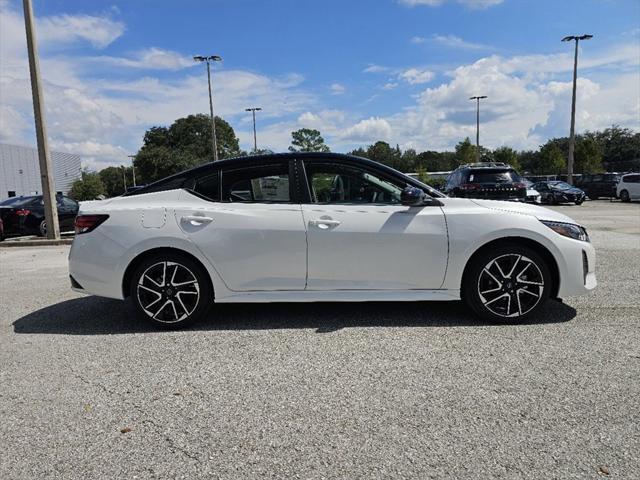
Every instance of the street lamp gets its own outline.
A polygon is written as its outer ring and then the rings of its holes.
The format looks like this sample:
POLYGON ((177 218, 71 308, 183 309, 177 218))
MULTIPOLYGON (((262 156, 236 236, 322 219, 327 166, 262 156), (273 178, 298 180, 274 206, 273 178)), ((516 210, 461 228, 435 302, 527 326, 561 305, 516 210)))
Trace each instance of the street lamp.
POLYGON ((136 186, 135 167, 134 161, 136 156, 137 155, 129 155, 127 156, 131 159, 132 167, 132 176, 133 184, 134 188, 136 186))
POLYGON ((573 87, 572 96, 571 119, 569 149, 567 167, 567 183, 573 184, 574 151, 575 147, 575 115, 576 95, 577 73, 578 49, 579 41, 593 38, 594 35, 586 34, 579 36, 567 36, 562 39, 562 42, 575 41, 574 67, 573 72, 573 87))
POLYGON ((476 100, 477 107, 476 116, 477 125, 476 134, 476 160, 478 163, 480 159, 479 138, 479 110, 480 100, 482 99, 489 98, 485 95, 481 96, 473 96, 468 99, 472 100, 476 100))
POLYGON ((212 129, 212 143, 213 147, 214 161, 218 161, 217 141, 216 136, 215 123, 215 119, 213 109, 211 78, 210 63, 214 61, 222 61, 222 57, 217 55, 205 56, 198 55, 193 57, 194 60, 198 62, 206 62, 207 66, 208 83, 209 91, 209 98, 210 110, 212 129))
POLYGON ((244 110, 248 112, 250 111, 252 112, 253 118, 253 123, 254 143, 254 153, 257 152, 257 146, 256 125, 256 118, 255 113, 256 111, 260 111, 263 109, 260 107, 250 107, 252 108, 247 108, 244 110))

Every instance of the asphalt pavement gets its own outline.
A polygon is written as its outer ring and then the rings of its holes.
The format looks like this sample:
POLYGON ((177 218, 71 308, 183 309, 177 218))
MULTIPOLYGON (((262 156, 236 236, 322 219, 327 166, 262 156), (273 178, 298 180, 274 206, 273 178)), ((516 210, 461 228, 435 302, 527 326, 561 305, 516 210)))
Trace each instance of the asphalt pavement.
POLYGON ((488 325, 474 319, 460 302, 436 303, 222 305, 214 310, 210 319, 186 331, 159 332, 138 321, 129 303, 76 294, 69 289, 67 267, 68 246, 0 248, 0 479, 189 478, 576 478, 640 479, 640 205, 596 201, 577 206, 554 207, 586 225, 597 250, 599 288, 587 296, 550 303, 538 319, 523 325, 488 325))

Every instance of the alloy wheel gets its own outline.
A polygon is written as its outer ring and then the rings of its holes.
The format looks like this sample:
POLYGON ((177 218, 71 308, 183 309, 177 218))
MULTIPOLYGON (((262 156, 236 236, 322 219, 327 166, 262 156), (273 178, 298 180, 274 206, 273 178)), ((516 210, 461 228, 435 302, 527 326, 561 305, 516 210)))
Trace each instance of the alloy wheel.
POLYGON ((136 291, 138 302, 142 309, 151 319, 163 323, 175 323, 187 319, 196 309, 200 299, 200 287, 197 278, 191 270, 180 263, 169 261, 163 261, 154 264, 147 268, 139 277, 136 291))
POLYGON ((526 256, 514 253, 502 255, 491 260, 482 270, 479 276, 477 285, 479 297, 484 307, 492 313, 501 317, 518 317, 526 314, 538 304, 543 295, 544 287, 544 278, 541 270, 535 262, 526 256))

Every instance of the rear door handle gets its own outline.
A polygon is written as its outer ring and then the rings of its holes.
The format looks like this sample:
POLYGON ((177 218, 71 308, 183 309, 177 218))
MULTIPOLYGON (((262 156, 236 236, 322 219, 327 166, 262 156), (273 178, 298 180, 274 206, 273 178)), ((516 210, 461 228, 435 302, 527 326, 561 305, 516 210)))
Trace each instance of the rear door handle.
POLYGON ((185 215, 187 216, 182 216, 182 220, 186 222, 189 222, 193 224, 207 224, 212 222, 215 220, 211 217, 198 215, 185 215))

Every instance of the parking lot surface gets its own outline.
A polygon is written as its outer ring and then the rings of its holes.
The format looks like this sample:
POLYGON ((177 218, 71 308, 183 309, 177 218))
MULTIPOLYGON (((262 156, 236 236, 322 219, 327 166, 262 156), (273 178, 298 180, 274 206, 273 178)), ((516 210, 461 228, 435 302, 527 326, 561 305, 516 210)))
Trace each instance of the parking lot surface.
POLYGON ((640 205, 596 201, 577 206, 554 206, 586 226, 597 250, 599 287, 588 296, 551 303, 537 320, 524 325, 486 325, 474 319, 460 303, 418 303, 225 305, 216 308, 207 321, 181 332, 155 332, 135 318, 131 304, 76 294, 68 289, 67 247, 0 248, 0 479, 174 478, 640 478, 640 205))

